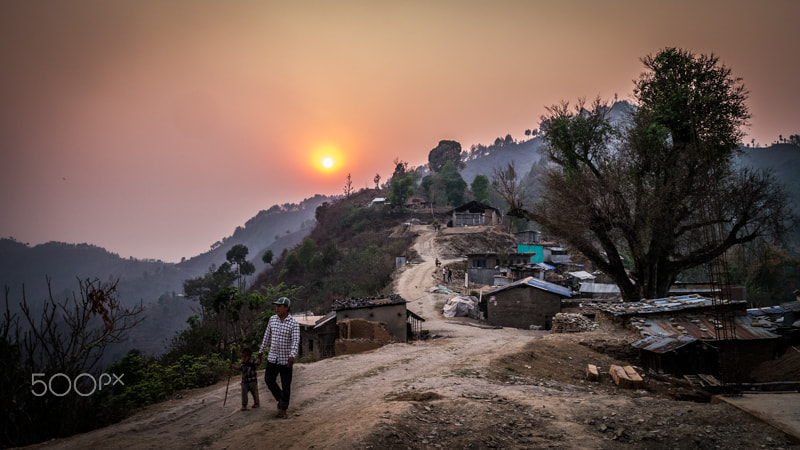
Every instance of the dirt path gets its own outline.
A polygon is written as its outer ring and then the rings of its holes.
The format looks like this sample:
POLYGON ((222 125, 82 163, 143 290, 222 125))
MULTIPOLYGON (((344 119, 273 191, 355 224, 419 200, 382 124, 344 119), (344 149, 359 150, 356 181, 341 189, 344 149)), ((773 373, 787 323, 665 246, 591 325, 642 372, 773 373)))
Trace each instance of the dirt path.
POLYGON ((364 354, 340 356, 309 364, 296 364, 289 420, 274 419, 274 405, 260 377, 261 409, 238 412, 239 386, 232 381, 226 409, 222 407, 226 383, 188 392, 184 397, 148 407, 127 420, 106 428, 38 446, 58 448, 417 448, 491 447, 510 448, 639 448, 643 445, 650 448, 692 447, 696 441, 682 441, 695 433, 721 447, 778 446, 787 444, 780 433, 724 405, 701 405, 653 398, 646 393, 620 395, 614 387, 584 386, 580 374, 586 360, 596 355, 572 339, 563 343, 542 331, 488 328, 468 319, 443 319, 440 308, 447 296, 428 292, 438 281, 435 257, 441 257, 434 230, 418 225, 410 231, 420 234, 414 245, 423 262, 405 266, 396 273, 394 290, 409 302, 408 308, 426 319, 424 327, 440 338, 406 344, 392 344, 364 354), (711 419, 724 417, 729 431, 706 431, 711 419), (538 342, 556 346, 543 353, 533 346, 538 342), (758 441, 748 441, 742 434, 757 434, 758 441), (704 411, 703 420, 689 415, 694 411, 704 411), (673 428, 682 430, 679 439, 673 439, 673 428))

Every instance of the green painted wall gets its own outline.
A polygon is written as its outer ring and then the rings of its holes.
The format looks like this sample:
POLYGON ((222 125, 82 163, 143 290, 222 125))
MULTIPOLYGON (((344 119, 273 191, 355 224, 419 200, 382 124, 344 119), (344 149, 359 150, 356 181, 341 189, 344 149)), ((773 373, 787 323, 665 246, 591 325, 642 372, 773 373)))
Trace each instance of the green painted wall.
POLYGON ((530 260, 531 263, 543 263, 543 246, 539 245, 519 244, 517 246, 517 253, 535 253, 530 260))

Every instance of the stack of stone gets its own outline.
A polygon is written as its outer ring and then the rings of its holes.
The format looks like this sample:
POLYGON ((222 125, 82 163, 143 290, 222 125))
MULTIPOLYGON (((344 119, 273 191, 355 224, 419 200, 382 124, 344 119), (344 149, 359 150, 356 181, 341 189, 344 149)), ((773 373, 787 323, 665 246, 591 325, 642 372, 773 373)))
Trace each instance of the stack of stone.
POLYGON ((570 313, 557 313, 553 319, 552 328, 552 333, 565 333, 591 331, 599 327, 596 323, 580 314, 570 313))

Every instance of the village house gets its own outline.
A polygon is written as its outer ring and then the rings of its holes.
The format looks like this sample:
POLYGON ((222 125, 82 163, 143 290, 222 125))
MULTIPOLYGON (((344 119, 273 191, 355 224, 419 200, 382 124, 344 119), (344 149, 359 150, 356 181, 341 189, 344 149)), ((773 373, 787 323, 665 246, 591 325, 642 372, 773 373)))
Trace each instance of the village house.
POLYGON ((405 207, 409 209, 416 210, 428 208, 431 206, 430 202, 426 201, 424 197, 415 195, 410 197, 405 204, 405 207))
POLYGON ((529 229, 523 231, 515 232, 514 235, 516 239, 519 244, 536 244, 540 242, 541 238, 541 232, 539 231, 529 229))
POLYGON ((553 317, 561 311, 561 304, 562 298, 568 298, 572 295, 568 288, 531 277, 528 277, 491 291, 484 294, 486 317, 488 323, 492 325, 526 329, 532 326, 547 329, 551 329, 553 317))
POLYGON ((595 319, 599 322, 605 321, 637 331, 643 337, 631 345, 639 350, 643 366, 654 371, 680 376, 690 374, 708 374, 739 378, 749 375, 745 372, 759 363, 773 358, 780 347, 780 337, 763 327, 753 325, 753 316, 747 314, 745 301, 728 300, 715 302, 708 298, 695 294, 657 299, 600 305, 597 309, 595 319))
POLYGON ((466 255, 467 259, 466 263, 469 280, 475 283, 496 286, 502 286, 514 281, 529 277, 544 279, 546 272, 555 270, 554 266, 542 262, 541 246, 517 245, 517 252, 502 253, 492 252, 470 253, 466 255), (534 248, 538 251, 530 251, 534 248))
POLYGON ((549 263, 553 265, 567 265, 571 264, 571 259, 569 254, 565 248, 561 247, 543 247, 543 262, 549 263))
POLYGON ((498 225, 502 223, 502 214, 497 208, 475 201, 470 202, 455 208, 447 212, 451 219, 449 225, 454 227, 492 225, 498 225))
POLYGON ((336 316, 335 312, 331 312, 324 316, 300 314, 293 316, 300 326, 300 339, 299 358, 308 357, 317 360, 335 356, 335 340, 337 335, 336 320, 336 316))
POLYGON ((335 312, 337 324, 353 319, 359 319, 367 321, 381 323, 383 328, 395 339, 400 342, 408 342, 409 329, 414 329, 414 321, 425 320, 406 309, 406 302, 400 295, 394 294, 385 297, 340 299, 334 301, 332 308, 335 312))

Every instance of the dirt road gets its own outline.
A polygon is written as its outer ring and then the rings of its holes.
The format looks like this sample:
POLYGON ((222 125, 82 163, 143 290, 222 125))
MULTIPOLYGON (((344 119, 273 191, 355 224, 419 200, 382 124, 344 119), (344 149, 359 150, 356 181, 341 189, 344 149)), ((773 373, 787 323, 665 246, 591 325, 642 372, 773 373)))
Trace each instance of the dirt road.
POLYGON ((408 308, 427 319, 423 327, 439 338, 406 344, 393 344, 362 354, 341 356, 295 367, 290 418, 278 420, 268 392, 260 380, 262 409, 238 412, 239 387, 232 383, 227 408, 222 407, 226 383, 188 392, 177 398, 147 408, 117 425, 38 446, 57 448, 451 448, 725 448, 777 448, 791 446, 783 434, 725 404, 677 402, 648 391, 624 391, 607 382, 592 385, 582 379, 586 361, 606 365, 616 360, 578 343, 609 338, 601 331, 568 336, 536 331, 487 327, 468 319, 443 319, 440 309, 447 296, 427 292, 437 282, 435 260, 437 256, 446 263, 435 231, 419 225, 410 230, 419 234, 414 246, 423 261, 398 270, 393 289, 409 302, 408 308))

